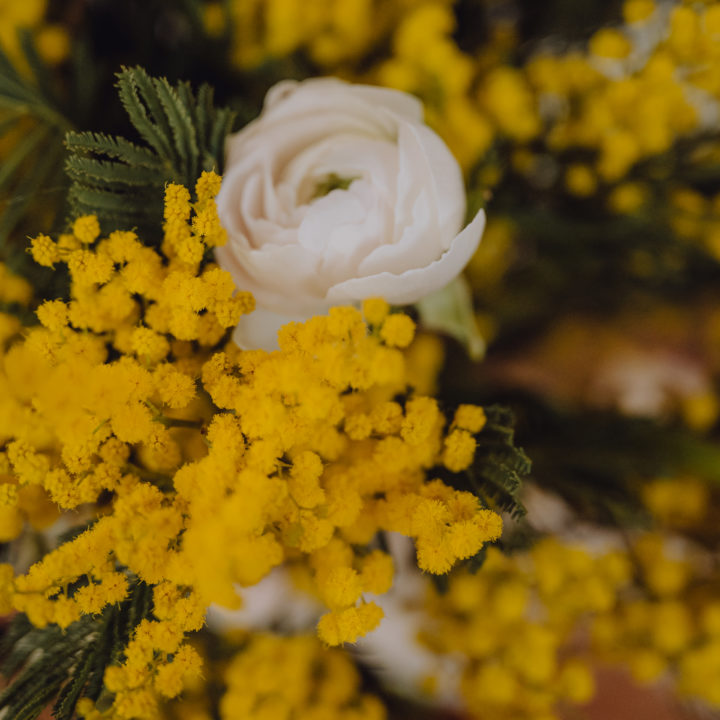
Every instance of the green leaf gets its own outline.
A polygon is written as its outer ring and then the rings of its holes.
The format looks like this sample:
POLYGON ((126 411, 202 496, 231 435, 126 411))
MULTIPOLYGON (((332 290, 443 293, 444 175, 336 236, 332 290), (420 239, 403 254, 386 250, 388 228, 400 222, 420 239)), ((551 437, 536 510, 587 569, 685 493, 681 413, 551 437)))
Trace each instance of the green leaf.
POLYGON ((469 285, 464 276, 460 275, 445 287, 427 296, 416 303, 417 308, 422 326, 427 329, 444 333, 458 340, 465 348, 470 358, 476 361, 481 360, 485 353, 486 345, 478 329, 473 309, 472 296, 469 285))

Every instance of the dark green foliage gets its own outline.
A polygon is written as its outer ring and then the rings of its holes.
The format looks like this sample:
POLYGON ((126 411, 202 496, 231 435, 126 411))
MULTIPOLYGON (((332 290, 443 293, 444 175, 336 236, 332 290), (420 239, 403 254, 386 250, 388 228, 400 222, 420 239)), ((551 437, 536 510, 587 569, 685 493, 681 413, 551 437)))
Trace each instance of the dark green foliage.
POLYGON ((118 75, 117 87, 121 101, 130 121, 145 145, 139 145, 123 138, 92 132, 68 133, 65 144, 70 152, 65 169, 72 183, 69 196, 73 215, 96 214, 108 229, 137 229, 157 235, 162 215, 163 191, 168 182, 179 183, 191 188, 203 169, 221 171, 225 137, 231 129, 235 115, 232 110, 214 108, 212 88, 203 84, 195 95, 187 83, 172 85, 164 78, 151 78, 141 67, 123 69, 118 75))
POLYGON ((660 207, 654 207, 650 217, 613 216, 609 218, 588 212, 586 217, 532 206, 528 196, 527 207, 511 209, 511 203, 518 203, 507 187, 492 206, 498 214, 511 214, 517 233, 514 262, 500 288, 483 298, 483 288, 474 288, 481 302, 499 317, 500 333, 494 344, 495 349, 536 336, 567 314, 580 313, 603 317, 626 308, 635 308, 654 303, 697 297, 720 283, 720 264, 698 245, 676 236, 671 230, 667 213, 660 207))
POLYGON ((151 614, 151 588, 141 582, 135 582, 126 601, 107 608, 98 616, 84 616, 64 630, 55 625, 35 629, 22 613, 14 617, 0 645, 0 673, 9 680, 9 685, 0 694, 0 706, 5 712, 4 718, 16 720, 33 720, 54 700, 53 715, 58 720, 72 720, 76 705, 81 696, 97 700, 103 690, 103 678, 106 667, 120 660, 132 632, 139 622, 151 614))
POLYGON ((57 94, 47 69, 40 59, 30 34, 24 30, 19 36, 24 63, 30 71, 21 72, 0 46, 0 138, 13 134, 17 136, 16 140, 6 139, 11 148, 4 157, 0 170, 0 259, 16 271, 28 262, 25 254, 10 246, 9 239, 25 218, 31 205, 40 201, 47 208, 56 205, 49 196, 62 196, 66 187, 62 169, 63 154, 62 137, 72 127, 60 110, 57 94))
POLYGON ((514 417, 512 411, 505 407, 497 405, 484 407, 487 419, 486 424, 476 437, 477 445, 473 464, 466 472, 457 475, 440 468, 433 469, 432 475, 441 477, 445 482, 459 489, 472 492, 487 506, 509 513, 516 520, 525 515, 525 509, 519 498, 524 478, 530 473, 531 462, 523 450, 515 445, 514 417))
POLYGON ((496 405, 485 407, 487 423, 477 437, 477 446, 474 463, 467 472, 471 489, 481 498, 489 496, 500 510, 510 513, 514 519, 518 519, 524 515, 526 511, 519 499, 523 478, 529 474, 531 467, 531 462, 523 450, 515 445, 514 414, 507 408, 496 405))
POLYGON ((577 41, 586 38, 603 25, 619 22, 622 17, 621 8, 622 4, 621 0, 612 0, 577 2, 573 0, 550 0, 546 3, 537 3, 532 0, 518 0, 515 6, 520 15, 519 29, 522 37, 526 42, 541 40, 551 35, 577 41))
POLYGON ((491 40, 489 31, 499 19, 517 18, 517 28, 519 33, 518 54, 522 57, 537 46, 551 37, 556 45, 585 39, 600 27, 622 21, 622 0, 586 0, 582 2, 575 0, 549 0, 541 4, 533 0, 514 0, 510 2, 488 2, 484 0, 455 0, 453 7, 456 18, 455 40, 462 49, 471 54, 491 40))
POLYGON ((59 111, 55 95, 45 67, 40 60, 30 35, 25 31, 20 31, 20 38, 24 59, 30 70, 29 76, 21 73, 1 47, 0 50, 0 107, 17 114, 29 114, 45 120, 49 124, 66 126, 67 122, 59 111))
POLYGON ((534 464, 534 478, 542 487, 557 493, 576 510, 579 516, 600 523, 623 527, 642 525, 648 521, 647 512, 641 500, 640 490, 645 480, 660 477, 676 477, 687 474, 716 486, 720 484, 720 450, 715 442, 698 436, 684 428, 661 424, 649 419, 628 417, 609 411, 562 412, 537 400, 525 398, 522 430, 534 464))

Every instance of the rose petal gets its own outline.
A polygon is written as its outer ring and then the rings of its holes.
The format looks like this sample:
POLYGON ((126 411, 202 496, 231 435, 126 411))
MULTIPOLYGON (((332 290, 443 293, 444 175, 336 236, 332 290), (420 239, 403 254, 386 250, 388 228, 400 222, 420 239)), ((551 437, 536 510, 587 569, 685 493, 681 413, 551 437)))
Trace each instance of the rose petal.
POLYGON ((283 98, 281 102, 271 100, 258 118, 250 123, 240 132, 228 138, 226 145, 226 165, 232 167, 246 159, 250 153, 265 154, 269 146, 273 148, 273 156, 282 164, 303 147, 316 142, 330 134, 349 132, 376 138, 383 137, 392 141, 396 140, 398 122, 422 123, 423 114, 422 105, 416 98, 401 92, 385 88, 347 84, 332 77, 304 81, 293 90, 291 85, 284 82, 275 94, 275 87, 269 92, 283 98), (269 135, 276 135, 273 142, 269 135), (292 132, 287 132, 290 125, 292 132))
MULTIPOLYGON (((243 168, 237 166, 228 169, 223 177, 221 188, 216 198, 216 204, 219 217, 225 229, 230 237, 245 235, 247 228, 245 220, 247 211, 257 214, 259 209, 252 206, 255 201, 256 193, 246 191, 252 182, 247 178, 243 168)), ((245 237, 244 244, 248 242, 245 237)))
POLYGON ((326 311, 332 304, 351 302, 377 294, 395 303, 411 303, 449 283, 462 269, 478 245, 485 220, 481 212, 459 233, 465 210, 465 194, 460 168, 440 138, 422 123, 422 105, 406 93, 375 87, 351 85, 333 78, 280 83, 268 93, 262 115, 228 141, 227 172, 217 199, 220 218, 229 233, 228 244, 217 251, 218 262, 230 271, 238 287, 254 292, 259 310, 241 321, 244 328, 271 322, 270 317, 305 317, 326 311), (350 186, 316 199, 317 185, 333 174, 352 179, 350 186))
POLYGON ((357 84, 351 85, 332 77, 308 79, 302 82, 288 80, 279 82, 267 93, 262 115, 275 113, 279 111, 296 112, 307 103, 316 108, 319 97, 326 98, 334 104, 340 99, 340 103, 344 102, 347 96, 360 99, 371 107, 387 109, 402 118, 415 123, 422 123, 424 115, 422 103, 416 98, 406 93, 388 88, 357 84))
POLYGON ((418 194, 413 204, 412 213, 400 239, 394 243, 381 244, 360 263, 355 272, 355 276, 370 276, 385 271, 397 275, 411 269, 429 264, 438 258, 444 250, 440 245, 436 214, 426 188, 423 188, 418 194))
POLYGON ((413 220, 412 215, 408 216, 408 210, 414 203, 419 193, 423 190, 428 194, 427 201, 436 214, 436 222, 440 235, 437 239, 439 248, 444 251, 460 230, 465 216, 465 194, 463 178, 457 162, 439 137, 427 127, 404 124, 399 127, 398 144, 399 170, 398 174, 396 239, 402 236, 405 226, 413 220))
MULTIPOLYGON (((299 244, 322 259, 332 238, 335 233, 345 234, 352 233, 357 229, 351 226, 361 225, 367 214, 367 208, 355 193, 339 190, 334 190, 327 195, 318 199, 310 205, 297 234, 299 244)), ((347 242, 348 246, 352 246, 354 242, 352 238, 348 237, 347 242)))
POLYGON ((456 160, 440 137, 424 125, 406 126, 408 131, 414 135, 427 160, 427 165, 430 170, 427 181, 433 186, 438 214, 438 223, 443 235, 443 250, 447 249, 459 231, 465 218, 466 208, 466 198, 464 182, 460 168, 456 160))
POLYGON ((375 296, 383 297, 390 302, 396 304, 409 304, 415 302, 422 297, 443 287, 461 272, 474 253, 480 241, 485 224, 485 213, 481 209, 470 224, 454 239, 449 248, 441 257, 425 267, 409 270, 401 274, 382 272, 371 276, 356 278, 340 283, 329 290, 325 299, 332 304, 339 304, 356 301, 375 296))
POLYGON ((252 292, 258 306, 262 306, 276 312, 313 312, 318 305, 324 305, 325 287, 317 273, 319 260, 299 245, 277 245, 269 244, 258 250, 241 250, 229 243, 216 249, 216 256, 221 267, 231 273, 236 286, 240 289, 252 292))
POLYGON ((302 204, 313 202, 318 183, 325 181, 331 174, 343 178, 372 180, 381 191, 394 198, 395 186, 397 174, 397 148, 395 144, 383 139, 368 138, 354 134, 340 133, 332 136, 310 146, 290 161, 281 174, 279 181, 296 189, 295 202, 302 204))
MULTIPOLYGON (((393 207, 387 202, 384 194, 378 192, 373 184, 364 180, 356 180, 345 193, 357 197, 363 204, 364 212, 358 223, 352 224, 345 222, 331 231, 328 244, 323 255, 320 270, 327 281, 326 288, 351 278, 357 277, 359 268, 364 258, 374 251, 384 239, 391 236, 393 229, 393 207)), ((343 191, 333 191, 338 194, 343 191)))
POLYGON ((252 313, 242 316, 232 335, 232 339, 242 350, 255 349, 261 349, 271 351, 279 349, 278 338, 278 332, 283 325, 295 321, 301 322, 308 318, 304 315, 293 316, 275 313, 264 308, 257 308, 252 313))
POLYGON ((276 174, 294 157, 304 149, 337 133, 348 133, 366 137, 394 139, 394 127, 381 113, 373 115, 366 108, 360 112, 356 106, 324 107, 309 107, 286 117, 261 117, 248 124, 241 132, 229 137, 226 143, 226 167, 242 166, 247 173, 248 168, 272 161, 271 173, 276 174), (288 123, 292 128, 292 132, 288 132, 288 123))

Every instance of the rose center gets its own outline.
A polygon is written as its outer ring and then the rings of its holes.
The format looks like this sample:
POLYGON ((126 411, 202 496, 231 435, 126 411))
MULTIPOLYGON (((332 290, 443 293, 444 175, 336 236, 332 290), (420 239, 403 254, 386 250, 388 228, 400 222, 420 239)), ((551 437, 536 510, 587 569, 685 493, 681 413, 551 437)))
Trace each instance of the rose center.
POLYGON ((317 183, 316 187, 311 199, 316 199, 327 195, 334 190, 338 189, 343 190, 347 190, 354 180, 360 179, 360 176, 348 177, 343 177, 335 173, 331 173, 317 183))

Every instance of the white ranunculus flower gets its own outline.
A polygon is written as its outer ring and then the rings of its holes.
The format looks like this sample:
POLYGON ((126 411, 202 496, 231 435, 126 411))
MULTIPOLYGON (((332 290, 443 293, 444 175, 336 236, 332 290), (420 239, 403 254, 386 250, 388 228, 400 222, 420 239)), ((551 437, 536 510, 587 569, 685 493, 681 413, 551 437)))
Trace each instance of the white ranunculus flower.
POLYGON ((261 116, 228 139, 226 168, 217 202, 220 220, 228 232, 228 243, 215 251, 219 264, 231 273, 238 287, 255 295, 257 310, 242 318, 233 338, 243 348, 276 348, 276 332, 283 323, 324 313, 333 305, 352 304, 369 297, 382 297, 394 304, 411 304, 450 283, 462 270, 479 244, 485 221, 483 210, 461 231, 467 203, 461 170, 443 141, 423 123, 423 107, 416 98, 398 91, 323 78, 301 82, 283 81, 269 90, 261 116))

